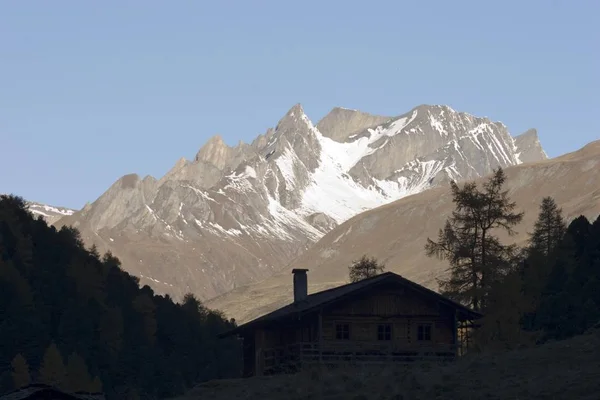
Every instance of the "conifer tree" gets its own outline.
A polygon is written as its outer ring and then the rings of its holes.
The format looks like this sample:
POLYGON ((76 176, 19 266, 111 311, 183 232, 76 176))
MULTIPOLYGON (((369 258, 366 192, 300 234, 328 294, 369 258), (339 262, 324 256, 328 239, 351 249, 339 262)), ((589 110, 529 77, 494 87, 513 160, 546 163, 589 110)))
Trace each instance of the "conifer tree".
POLYGON ((199 316, 199 319, 204 319, 209 311, 206 308, 198 298, 192 293, 186 293, 183 299, 182 306, 186 311, 195 316, 199 316))
POLYGON ((98 377, 100 376, 95 376, 92 381, 90 388, 90 392, 93 393, 101 393, 103 389, 103 385, 101 379, 98 377))
POLYGON ((529 245, 530 252, 536 251, 547 257, 554 251, 561 241, 566 231, 566 225, 562 215, 562 209, 558 207, 555 201, 552 197, 544 197, 540 205, 540 209, 537 221, 535 223, 533 232, 530 234, 529 245))
POLYGON ((55 343, 53 341, 45 351, 39 373, 41 382, 54 387, 65 388, 67 381, 67 374, 63 359, 55 343))
POLYGON ((156 337, 157 325, 154 313, 155 313, 155 305, 150 297, 144 294, 138 296, 134 299, 133 304, 134 309, 138 312, 143 316, 144 326, 144 332, 149 343, 154 344, 156 337))
POLYGON ((502 168, 498 168, 483 185, 483 190, 479 190, 474 182, 468 183, 461 188, 454 182, 450 182, 455 209, 443 228, 439 232, 437 242, 427 239, 425 249, 428 256, 436 256, 449 262, 450 266, 450 277, 438 281, 443 293, 449 297, 466 304, 470 304, 477 311, 485 310, 487 300, 491 287, 513 267, 515 246, 503 245, 495 234, 495 230, 505 230, 510 236, 515 233, 513 229, 522 219, 523 213, 515 213, 516 204, 509 199, 508 192, 503 190, 506 177, 502 168))
POLYGON ((83 358, 75 352, 74 352, 69 355, 67 362, 67 374, 68 390, 72 392, 91 392, 92 380, 89 375, 88 368, 83 358))
POLYGON ((98 259, 100 258, 100 255, 97 247, 96 244, 92 244, 92 245, 90 248, 89 253, 93 258, 98 259))
POLYGON ((355 282, 378 275, 384 272, 385 266, 381 264, 373 257, 370 258, 364 255, 358 260, 354 261, 352 265, 349 268, 349 275, 351 282, 355 282))
POLYGON ((544 197, 540 205, 538 217, 534 225, 534 230, 530 234, 528 246, 525 250, 526 258, 523 263, 522 270, 522 291, 523 301, 526 305, 522 323, 525 330, 532 330, 535 325, 536 311, 545 285, 548 280, 554 263, 551 257, 555 254, 565 235, 567 228, 560 209, 552 197, 544 197))
POLYGON ((12 376, 15 388, 18 389, 26 386, 31 383, 31 379, 29 371, 29 366, 25 358, 21 354, 17 354, 12 361, 12 376))

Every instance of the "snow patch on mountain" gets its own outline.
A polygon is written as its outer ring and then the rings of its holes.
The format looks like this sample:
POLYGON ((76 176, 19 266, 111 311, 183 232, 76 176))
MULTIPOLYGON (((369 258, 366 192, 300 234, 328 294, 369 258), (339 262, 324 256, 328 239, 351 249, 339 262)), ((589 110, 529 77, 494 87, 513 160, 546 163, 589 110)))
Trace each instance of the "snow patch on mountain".
POLYGON ((286 147, 282 155, 277 158, 275 162, 285 181, 287 190, 293 190, 295 186, 296 180, 294 169, 294 165, 298 160, 297 156, 293 150, 288 147, 286 147))
MULTIPOLYGON (((311 176, 310 183, 302 195, 302 206, 295 211, 303 217, 314 213, 323 213, 335 219, 338 224, 343 222, 360 212, 371 209, 424 189, 425 183, 413 185, 405 180, 400 179, 396 182, 374 180, 376 186, 364 187, 347 174, 362 158, 375 152, 385 144, 375 147, 371 146, 384 137, 392 137, 402 133, 403 129, 416 119, 417 113, 415 109, 410 116, 397 119, 387 126, 379 126, 374 129, 368 129, 366 135, 349 142, 341 143, 324 136, 315 128, 310 120, 303 114, 302 119, 308 126, 311 133, 316 136, 321 148, 319 166, 311 176)), ((275 161, 286 180, 293 184, 293 171, 291 167, 294 154, 289 148, 275 161)), ((424 170, 423 181, 428 181, 431 175, 439 171, 424 170)))
POLYGON ((284 207, 275 199, 268 195, 268 209, 272 219, 263 220, 266 224, 265 228, 282 238, 293 240, 293 236, 289 232, 289 227, 292 226, 298 227, 305 231, 310 238, 310 239, 315 241, 322 237, 324 233, 307 223, 299 214, 284 207))
POLYGON ((51 224, 63 217, 72 215, 77 211, 75 210, 63 207, 58 207, 40 203, 29 201, 27 203, 29 211, 35 216, 40 216, 49 224, 51 224))
POLYGON ((68 215, 72 215, 75 211, 70 209, 54 207, 53 206, 38 204, 30 204, 29 209, 32 213, 40 215, 46 217, 54 215, 62 215, 60 216, 68 215))
POLYGON ((365 210, 382 205, 386 201, 385 196, 372 189, 367 189, 352 179, 347 173, 364 155, 369 154, 374 150, 369 145, 374 142, 373 137, 381 135, 378 133, 372 132, 370 137, 363 137, 353 142, 347 143, 340 143, 322 136, 316 129, 314 132, 318 139, 322 149, 320 161, 320 165, 312 175, 311 180, 302 197, 302 206, 299 212, 304 215, 308 215, 317 212, 323 213, 335 219, 338 224, 351 217, 361 210, 365 210))
POLYGON ((255 190, 254 184, 249 180, 257 178, 256 172, 253 168, 249 166, 245 166, 244 171, 240 173, 233 172, 225 177, 229 182, 225 185, 224 189, 231 189, 238 192, 246 192, 255 190))

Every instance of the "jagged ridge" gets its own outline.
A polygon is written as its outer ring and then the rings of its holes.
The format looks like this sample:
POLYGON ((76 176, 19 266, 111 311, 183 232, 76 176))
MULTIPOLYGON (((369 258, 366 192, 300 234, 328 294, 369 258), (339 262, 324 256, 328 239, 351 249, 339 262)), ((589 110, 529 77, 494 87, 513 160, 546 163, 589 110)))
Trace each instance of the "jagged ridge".
POLYGON ((114 184, 97 200, 72 216, 65 217, 58 224, 73 224, 81 229, 84 239, 111 250, 125 261, 124 265, 157 290, 179 296, 191 290, 203 298, 209 298, 240 285, 268 277, 337 225, 361 212, 444 183, 449 179, 470 179, 488 174, 494 167, 514 165, 524 160, 534 161, 546 158, 536 137, 529 132, 514 140, 504 125, 455 111, 445 106, 420 106, 395 118, 372 116, 358 111, 335 109, 317 125, 323 127, 325 134, 312 124, 298 103, 272 128, 249 144, 241 143, 234 147, 227 146, 219 136, 211 138, 192 161, 182 159, 160 180, 128 174, 114 184))

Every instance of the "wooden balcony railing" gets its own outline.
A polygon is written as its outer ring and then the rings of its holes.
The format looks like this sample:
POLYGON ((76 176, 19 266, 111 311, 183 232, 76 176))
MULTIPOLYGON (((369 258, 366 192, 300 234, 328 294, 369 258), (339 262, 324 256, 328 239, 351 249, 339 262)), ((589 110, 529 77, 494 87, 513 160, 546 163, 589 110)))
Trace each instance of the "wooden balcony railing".
POLYGON ((456 345, 439 344, 401 343, 387 342, 383 343, 342 341, 330 342, 325 341, 320 344, 316 342, 306 342, 280 347, 267 349, 257 356, 262 357, 260 361, 266 370, 281 368, 290 368, 295 369, 305 365, 318 364, 334 365, 339 364, 376 364, 399 363, 419 361, 450 361, 456 357, 457 349, 456 345))

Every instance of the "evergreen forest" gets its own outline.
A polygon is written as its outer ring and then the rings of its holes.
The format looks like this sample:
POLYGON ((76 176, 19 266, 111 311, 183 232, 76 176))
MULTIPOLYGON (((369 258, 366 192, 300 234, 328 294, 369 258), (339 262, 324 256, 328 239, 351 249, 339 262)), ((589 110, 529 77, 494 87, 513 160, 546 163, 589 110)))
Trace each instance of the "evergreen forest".
POLYGON ((46 383, 71 392, 104 392, 107 399, 163 398, 180 394, 197 383, 211 379, 239 376, 241 359, 240 346, 236 338, 218 339, 217 334, 235 327, 218 312, 207 309, 190 293, 180 304, 167 296, 157 296, 149 286, 140 287, 138 279, 122 270, 119 260, 109 253, 101 256, 95 248, 85 248, 77 230, 67 226, 57 230, 40 218, 34 218, 23 199, 12 195, 1 195, 0 203, 0 394, 34 383, 46 383))

